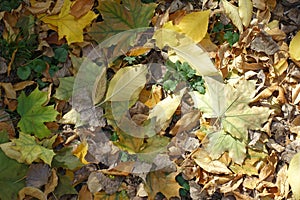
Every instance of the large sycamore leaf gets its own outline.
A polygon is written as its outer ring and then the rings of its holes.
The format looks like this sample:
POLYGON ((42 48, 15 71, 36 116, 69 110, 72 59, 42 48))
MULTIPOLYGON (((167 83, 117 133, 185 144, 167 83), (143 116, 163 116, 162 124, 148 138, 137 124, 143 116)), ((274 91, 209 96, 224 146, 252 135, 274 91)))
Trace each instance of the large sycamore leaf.
POLYGON ((55 121, 56 117, 59 113, 51 106, 42 106, 47 100, 47 93, 39 91, 37 87, 28 97, 23 91, 18 98, 18 104, 17 111, 21 116, 21 120, 19 121, 18 126, 21 130, 23 132, 27 134, 34 134, 39 138, 43 138, 47 136, 51 133, 49 129, 44 125, 44 122, 48 122, 55 121))
POLYGON ((184 16, 180 22, 176 25, 172 25, 172 23, 168 23, 163 27, 165 28, 180 32, 191 38, 195 43, 199 43, 205 36, 207 32, 209 19, 210 11, 211 10, 205 10, 207 11, 203 11, 193 12, 184 16))
POLYGON ((251 81, 242 80, 234 87, 228 84, 222 86, 224 88, 216 88, 210 87, 205 95, 202 95, 197 92, 190 93, 192 96, 197 107, 202 111, 205 118, 216 118, 215 126, 218 130, 208 134, 211 142, 208 147, 211 151, 214 157, 218 157, 223 153, 231 148, 230 155, 234 160, 235 162, 240 163, 245 155, 245 145, 248 139, 248 129, 257 129, 261 128, 262 123, 266 122, 270 113, 270 109, 263 107, 259 107, 253 106, 251 107, 248 105, 255 94, 255 83, 251 81), (221 142, 224 138, 227 142, 221 142), (221 126, 223 131, 219 131, 221 126), (229 142, 231 146, 227 146, 229 142), (236 148, 232 148, 233 145, 236 148))
POLYGON ((105 0, 106 1, 101 1, 98 9, 103 17, 104 21, 103 22, 95 23, 92 27, 89 33, 96 41, 100 42, 109 37, 116 34, 127 30, 145 27, 148 27, 156 6, 154 3, 146 4, 141 3, 141 1, 131 0, 123 0, 121 5, 115 1, 105 0))
POLYGON ((148 193, 148 199, 153 200, 154 200, 157 193, 160 192, 168 199, 172 197, 179 197, 179 189, 182 187, 177 183, 176 178, 177 174, 178 176, 178 172, 167 173, 162 171, 155 171, 149 173, 146 178, 146 186, 145 188, 148 193))
POLYGON ((292 59, 299 60, 300 60, 300 50, 299 46, 300 42, 300 30, 292 40, 290 43, 289 50, 290 55, 292 59))
POLYGON ((233 24, 237 27, 240 32, 244 31, 243 30, 243 24, 241 19, 240 16, 239 12, 239 8, 233 5, 226 0, 221 0, 222 3, 226 14, 232 21, 233 24))
POLYGON ((48 24, 49 24, 52 29, 57 31, 59 36, 59 39, 66 37, 68 44, 70 44, 76 42, 83 42, 83 29, 93 21, 97 16, 94 12, 90 11, 86 14, 78 19, 72 15, 70 11, 72 4, 73 3, 69 0, 65 0, 63 5, 59 14, 55 15, 44 16, 40 15, 42 21, 48 24))
POLYGON ((7 156, 16 160, 19 162, 23 163, 30 164, 35 161, 43 160, 46 164, 51 165, 52 160, 55 153, 51 150, 40 145, 36 142, 35 137, 20 132, 20 135, 18 139, 12 139, 12 142, 6 143, 0 145, 1 148, 7 156))
MULTIPOLYGON (((10 158, 6 156, 2 150, 0 148, 0 188, 1 186, 0 195, 0 199, 17 199, 17 195, 19 190, 25 187, 25 181, 24 176, 25 178, 28 168, 28 166, 24 164, 18 163, 17 161, 10 158)), ((6 132, 0 132, 0 143, 5 142, 9 142, 8 137, 6 132)))
POLYGON ((300 178, 299 180, 300 173, 299 168, 300 170, 300 153, 297 153, 292 159, 289 166, 287 176, 288 174, 288 181, 291 186, 292 191, 295 198, 295 199, 299 200, 300 198, 300 178))

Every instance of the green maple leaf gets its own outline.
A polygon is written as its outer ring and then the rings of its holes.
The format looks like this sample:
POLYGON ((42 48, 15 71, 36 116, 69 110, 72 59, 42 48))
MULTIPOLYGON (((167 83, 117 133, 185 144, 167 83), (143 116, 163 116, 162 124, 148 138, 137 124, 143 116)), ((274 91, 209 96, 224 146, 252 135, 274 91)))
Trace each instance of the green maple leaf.
POLYGON ((55 121, 56 117, 59 113, 51 106, 42 106, 47 100, 47 93, 39 91, 37 87, 28 97, 23 91, 18 98, 18 104, 17 111, 21 116, 21 120, 19 121, 18 126, 21 130, 23 132, 27 134, 34 134, 39 138, 43 138, 50 135, 50 131, 44 124, 44 122, 48 122, 55 121))
POLYGON ((104 20, 103 22, 95 23, 92 27, 89 33, 96 41, 100 42, 109 37, 116 34, 127 30, 145 27, 148 27, 156 6, 157 5, 153 3, 149 4, 144 4, 139 0, 123 0, 121 5, 114 1, 105 0, 107 1, 101 1, 100 5, 98 8, 104 20))
POLYGON ((44 147, 40 145, 35 141, 35 137, 20 132, 20 135, 18 139, 12 139, 12 142, 5 143, 0 145, 1 148, 6 155, 11 158, 17 160, 17 161, 22 163, 31 164, 32 162, 42 160, 49 165, 51 165, 52 160, 55 153, 50 149, 44 147))
POLYGON ((262 123, 266 122, 270 113, 270 108, 251 106, 248 105, 255 94, 255 83, 251 81, 242 80, 234 87, 228 84, 224 85, 219 84, 218 88, 208 87, 211 88, 205 95, 201 95, 197 92, 193 92, 192 95, 196 103, 198 108, 202 111, 205 118, 216 118, 216 121, 213 125, 217 131, 207 131, 209 140, 208 149, 210 150, 212 158, 219 158, 225 151, 229 151, 229 154, 233 161, 241 164, 246 156, 246 145, 248 141, 248 129, 257 129, 261 128, 262 123))

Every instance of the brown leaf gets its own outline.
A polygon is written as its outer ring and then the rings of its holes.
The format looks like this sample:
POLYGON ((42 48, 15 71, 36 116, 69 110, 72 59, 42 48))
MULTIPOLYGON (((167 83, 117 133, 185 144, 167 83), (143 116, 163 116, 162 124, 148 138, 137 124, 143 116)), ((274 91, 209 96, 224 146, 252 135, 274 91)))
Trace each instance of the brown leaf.
POLYGON ((94 0, 76 0, 74 4, 71 7, 71 9, 70 14, 74 16, 74 17, 78 19, 79 18, 88 13, 88 11, 90 11, 94 4, 94 0))
POLYGON ((184 131, 189 131, 196 127, 198 125, 199 125, 200 112, 198 111, 193 111, 188 113, 187 113, 180 118, 172 129, 171 128, 170 134, 174 136, 175 135, 184 131))
POLYGON ((279 47, 277 43, 273 40, 271 36, 270 36, 266 33, 263 31, 261 31, 261 32, 257 34, 253 41, 251 43, 251 49, 256 51, 259 52, 263 52, 267 54, 268 55, 274 55, 279 49, 279 47))
POLYGON ((157 193, 160 192, 168 199, 172 197, 179 197, 179 189, 182 187, 177 183, 176 178, 177 174, 178 176, 178 172, 173 172, 169 174, 166 173, 162 171, 153 171, 155 172, 151 172, 147 175, 146 182, 146 186, 145 188, 148 193, 148 199, 153 200, 154 200, 157 193))
POLYGON ((47 184, 49 176, 50 176, 50 169, 48 165, 46 164, 39 163, 37 164, 32 164, 29 168, 26 178, 26 185, 32 187, 40 188, 44 185, 47 184))
POLYGON ((1 83, 0 81, 0 86, 3 87, 4 90, 7 98, 12 99, 16 99, 16 93, 11 83, 1 83))
POLYGON ((49 181, 45 186, 44 194, 47 196, 49 194, 54 191, 58 184, 58 176, 56 175, 56 171, 57 170, 53 169, 51 171, 51 177, 49 181))
POLYGON ((36 198, 40 200, 47 200, 47 198, 45 194, 40 190, 38 188, 30 187, 25 187, 19 191, 18 196, 19 194, 19 199, 21 200, 25 199, 26 196, 30 196, 36 198))
POLYGON ((33 81, 21 81, 23 82, 19 82, 13 85, 13 87, 15 91, 19 91, 24 89, 28 86, 30 86, 36 83, 33 81))
POLYGON ((93 200, 93 196, 91 192, 88 190, 88 186, 87 185, 83 185, 79 192, 78 197, 78 199, 83 200, 93 200))
POLYGON ((48 0, 44 2, 42 2, 34 0, 30 0, 31 7, 30 5, 30 7, 26 7, 26 9, 27 9, 33 14, 39 14, 44 13, 50 8, 52 1, 53 0, 48 0))

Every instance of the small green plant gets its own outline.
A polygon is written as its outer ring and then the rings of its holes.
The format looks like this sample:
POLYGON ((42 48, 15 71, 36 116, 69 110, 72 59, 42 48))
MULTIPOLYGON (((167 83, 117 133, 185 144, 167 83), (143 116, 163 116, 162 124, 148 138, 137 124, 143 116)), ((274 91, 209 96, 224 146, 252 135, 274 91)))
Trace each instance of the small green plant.
POLYGON ((59 70, 58 64, 66 61, 68 54, 67 45, 62 45, 62 46, 54 48, 54 57, 42 56, 31 61, 22 66, 18 67, 17 72, 18 77, 23 80, 27 79, 32 75, 37 78, 37 80, 40 86, 43 87, 43 83, 40 79, 40 78, 42 74, 46 69, 48 63, 49 67, 49 72, 50 76, 53 76, 55 72, 59 70))
POLYGON ((232 47, 234 43, 236 43, 239 39, 239 35, 235 30, 234 26, 230 23, 226 25, 223 24, 219 21, 215 23, 213 29, 212 28, 212 33, 214 34, 217 41, 221 44, 225 41, 227 41, 231 47, 232 47))
POLYGON ((167 91, 173 92, 176 88, 179 83, 182 82, 187 82, 190 84, 190 88, 202 94, 206 93, 205 92, 204 79, 200 76, 196 75, 196 71, 186 62, 181 63, 179 60, 174 63, 168 59, 166 62, 167 71, 164 77, 163 82, 163 88, 167 91))

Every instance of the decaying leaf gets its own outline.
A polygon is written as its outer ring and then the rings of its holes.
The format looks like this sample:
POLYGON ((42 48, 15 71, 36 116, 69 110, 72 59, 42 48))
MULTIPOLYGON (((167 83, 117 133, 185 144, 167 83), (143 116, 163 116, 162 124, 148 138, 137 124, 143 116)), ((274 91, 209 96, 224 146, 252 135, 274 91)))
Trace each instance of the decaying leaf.
POLYGON ((49 176, 51 175, 50 172, 50 168, 48 165, 41 163, 37 163, 39 164, 32 164, 29 168, 26 178, 26 185, 29 186, 39 188, 43 187, 42 186, 47 184, 49 176))
POLYGON ((240 32, 244 31, 243 30, 243 23, 240 17, 239 10, 239 8, 233 5, 226 0, 222 0, 221 2, 222 2, 226 15, 231 19, 233 24, 237 27, 240 32))
POLYGON ((181 187, 176 181, 175 177, 179 174, 177 172, 173 172, 169 174, 162 171, 153 171, 155 172, 151 172, 147 175, 146 182, 146 186, 145 188, 148 193, 148 199, 153 200, 155 199, 155 195, 159 192, 161 192, 168 200, 172 197, 179 197, 179 190, 181 187))
POLYGON ((25 187, 21 189, 18 194, 19 195, 19 199, 21 200, 25 199, 26 195, 27 196, 33 197, 40 200, 47 200, 47 198, 45 194, 39 189, 34 187, 25 187))
POLYGON ((19 139, 12 139, 12 142, 1 144, 0 146, 6 155, 12 158, 17 160, 18 162, 30 164, 35 161, 39 161, 40 158, 42 160, 49 165, 51 165, 52 160, 55 153, 51 150, 42 146, 41 146, 36 142, 34 137, 23 133, 21 131, 19 139))
POLYGON ((42 16, 43 14, 40 15, 42 21, 50 25, 51 29, 55 30, 58 32, 59 38, 57 39, 61 39, 65 36, 67 40, 68 44, 70 44, 76 42, 83 42, 83 29, 93 21, 97 16, 94 12, 90 11, 86 14, 78 19, 76 19, 72 14, 71 16, 70 11, 72 3, 70 0, 65 0, 63 6, 59 14, 56 15, 42 16))
POLYGON ((197 164, 203 169, 208 172, 216 174, 228 174, 232 173, 227 167, 225 164, 217 160, 213 160, 209 157, 209 153, 202 149, 198 149, 197 151, 193 153, 192 157, 197 164))

